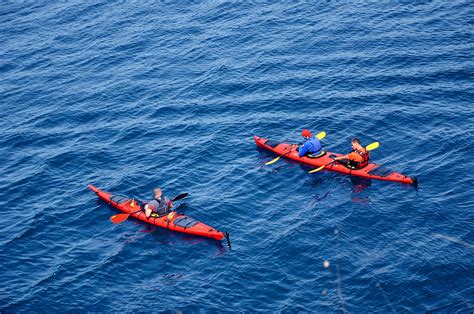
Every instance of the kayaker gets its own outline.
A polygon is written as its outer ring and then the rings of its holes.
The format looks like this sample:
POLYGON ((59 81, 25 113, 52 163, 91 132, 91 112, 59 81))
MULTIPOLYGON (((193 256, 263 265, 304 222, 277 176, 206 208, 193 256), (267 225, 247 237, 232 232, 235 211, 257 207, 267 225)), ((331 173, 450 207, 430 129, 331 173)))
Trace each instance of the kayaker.
POLYGON ((314 137, 309 130, 305 129, 304 129, 301 134, 304 139, 304 145, 298 148, 299 156, 300 158, 306 155, 309 157, 314 157, 312 158, 319 157, 322 153, 322 147, 321 143, 318 138, 314 137))
POLYGON ((357 138, 353 138, 351 142, 353 150, 348 154, 343 156, 335 157, 334 160, 344 165, 349 168, 354 169, 360 169, 367 166, 369 163, 369 153, 361 144, 360 140, 357 138))
POLYGON ((168 214, 173 206, 173 205, 169 198, 165 196, 162 195, 162 190, 159 188, 155 188, 153 191, 153 200, 152 200, 144 206, 145 213, 147 218, 151 216, 152 212, 156 213, 160 216, 168 214))

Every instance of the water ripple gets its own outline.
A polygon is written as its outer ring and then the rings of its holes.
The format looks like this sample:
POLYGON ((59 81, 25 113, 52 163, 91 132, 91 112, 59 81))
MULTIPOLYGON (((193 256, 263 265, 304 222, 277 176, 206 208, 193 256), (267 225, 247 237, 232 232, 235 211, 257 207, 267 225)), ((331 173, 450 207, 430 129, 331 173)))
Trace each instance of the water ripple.
POLYGON ((0 11, 0 104, 5 122, 0 125, 0 204, 4 213, 0 221, 0 312, 82 309, 86 311, 214 311, 389 312, 472 312, 472 245, 472 182, 473 84, 472 6, 466 0, 449 3, 327 3, 269 3, 265 4, 206 2, 180 4, 108 3, 6 3, 0 11), (346 152, 351 138, 358 135, 364 143, 379 141, 381 146, 371 154, 373 161, 420 179, 420 189, 386 182, 358 182, 346 176, 322 171, 309 176, 309 168, 282 160, 268 167, 264 164, 276 156, 255 148, 253 134, 281 141, 299 142, 302 128, 328 132, 323 144, 329 151, 346 152), (190 194, 177 208, 192 217, 231 234, 232 250, 222 243, 163 230, 132 220, 114 226, 108 219, 117 211, 100 200, 87 188, 88 182, 112 192, 149 200, 153 187, 162 186, 166 195, 190 194))

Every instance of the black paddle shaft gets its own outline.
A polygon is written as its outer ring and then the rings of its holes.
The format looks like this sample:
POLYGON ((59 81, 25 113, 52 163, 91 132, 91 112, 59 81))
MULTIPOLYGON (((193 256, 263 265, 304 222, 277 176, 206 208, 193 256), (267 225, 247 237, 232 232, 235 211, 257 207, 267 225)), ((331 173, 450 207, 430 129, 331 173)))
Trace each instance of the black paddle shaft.
POLYGON ((171 199, 171 201, 175 201, 186 197, 188 196, 188 193, 184 193, 180 194, 171 199))

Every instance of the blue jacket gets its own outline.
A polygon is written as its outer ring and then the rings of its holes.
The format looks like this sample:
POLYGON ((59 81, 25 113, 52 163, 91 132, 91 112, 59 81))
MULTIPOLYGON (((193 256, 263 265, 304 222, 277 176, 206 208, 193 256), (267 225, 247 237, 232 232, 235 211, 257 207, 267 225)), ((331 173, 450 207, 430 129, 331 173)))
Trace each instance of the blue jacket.
POLYGON ((321 153, 322 149, 322 147, 321 143, 318 138, 313 137, 308 139, 307 139, 302 147, 299 147, 299 156, 300 158, 309 153, 309 154, 313 154, 315 155, 321 153))

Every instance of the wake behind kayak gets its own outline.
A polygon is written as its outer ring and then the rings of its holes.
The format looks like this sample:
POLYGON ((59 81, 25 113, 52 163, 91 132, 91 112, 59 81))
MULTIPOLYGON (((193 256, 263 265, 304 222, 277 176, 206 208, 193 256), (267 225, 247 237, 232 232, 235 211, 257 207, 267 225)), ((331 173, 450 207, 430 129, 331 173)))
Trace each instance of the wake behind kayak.
POLYGON ((101 190, 92 185, 89 184, 88 187, 97 194, 98 197, 124 213, 129 214, 133 217, 155 226, 179 232, 214 239, 220 241, 224 238, 226 238, 230 247, 229 234, 226 232, 222 232, 205 224, 183 214, 173 211, 166 215, 158 217, 151 216, 147 218, 143 210, 141 210, 136 200, 120 195, 115 195, 101 190))

